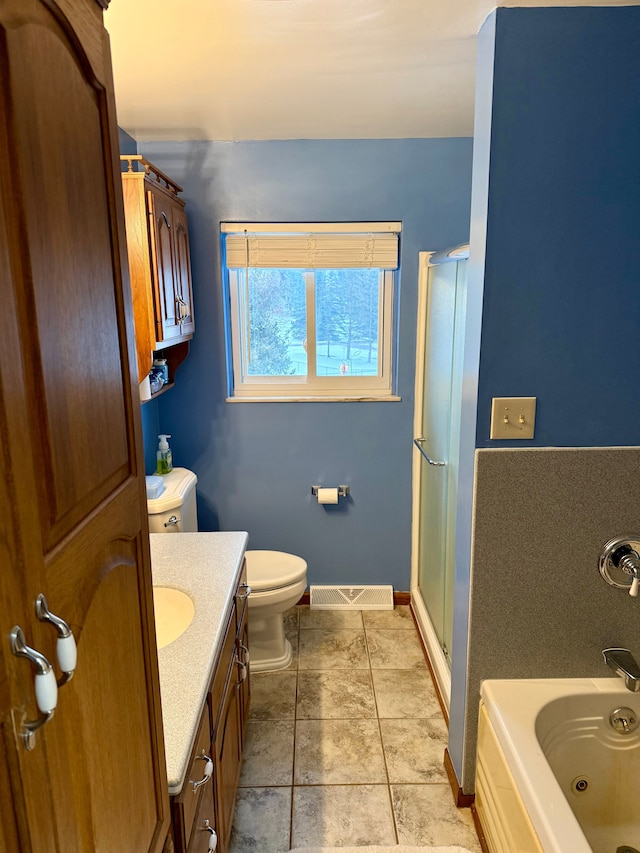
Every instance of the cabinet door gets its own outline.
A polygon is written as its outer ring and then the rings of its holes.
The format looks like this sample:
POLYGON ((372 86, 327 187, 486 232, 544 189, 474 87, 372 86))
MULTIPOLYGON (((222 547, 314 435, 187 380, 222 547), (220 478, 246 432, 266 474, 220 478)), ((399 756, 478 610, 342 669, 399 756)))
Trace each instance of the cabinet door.
POLYGON ((157 342, 168 342, 181 336, 179 319, 177 313, 177 301, 175 275, 175 241, 173 235, 173 201, 161 191, 149 190, 147 194, 149 211, 153 274, 155 294, 156 324, 157 342))
MULTIPOLYGON (((197 813, 194 822, 187 853, 207 853, 212 835, 210 829, 214 830, 217 838, 213 793, 210 788, 204 792, 199 804, 197 813)), ((218 845, 217 850, 221 853, 222 848, 218 845)))
POLYGON ((126 263, 117 137, 107 36, 102 23, 102 9, 95 0, 4 0, 0 5, 0 240, 0 428, 4 445, 0 465, 0 800, 0 838, 10 851, 61 853, 160 853, 166 836, 169 819, 153 617, 139 406, 136 400, 135 353, 126 263), (27 642, 53 662, 56 658, 57 631, 36 618, 34 602, 44 592, 51 610, 69 623, 79 644, 76 677, 60 689, 55 717, 37 733, 34 751, 27 751, 18 733, 24 721, 36 717, 33 669, 25 658, 12 655, 7 637, 15 624, 23 628, 27 642))
POLYGON ((176 312, 180 323, 180 333, 183 337, 194 333, 193 303, 190 258, 187 224, 187 218, 184 210, 181 205, 176 204, 173 211, 173 220, 175 251, 175 289, 177 304, 176 312))
POLYGON ((216 789, 216 821, 219 832, 219 845, 223 853, 227 850, 231 831, 237 786, 240 772, 241 752, 240 719, 239 701, 240 695, 238 687, 237 667, 233 665, 224 696, 217 728, 214 746, 216 761, 215 773, 216 789))
MULTIPOLYGON (((190 764, 187 773, 185 782, 181 793, 173 799, 172 806, 174 821, 174 834, 178 853, 184 853, 187 847, 193 830, 197 812, 200 808, 201 800, 213 802, 213 778, 207 779, 205 772, 206 763, 211 757, 210 717, 208 708, 206 704, 201 718, 190 764)), ((208 812, 204 817, 210 817, 208 812)))
POLYGON ((239 682, 238 689, 240 694, 239 699, 240 725, 241 741, 244 745, 244 736, 249 714, 250 702, 250 674, 249 651, 248 616, 248 607, 245 603, 242 613, 240 625, 238 631, 238 660, 244 665, 240 667, 239 674, 239 682))
POLYGON ((239 701, 241 738, 243 745, 250 704, 250 659, 248 621, 249 616, 248 597, 250 593, 250 588, 247 582, 246 558, 243 562, 241 574, 235 596, 237 659, 239 663, 238 679, 240 696, 239 701))

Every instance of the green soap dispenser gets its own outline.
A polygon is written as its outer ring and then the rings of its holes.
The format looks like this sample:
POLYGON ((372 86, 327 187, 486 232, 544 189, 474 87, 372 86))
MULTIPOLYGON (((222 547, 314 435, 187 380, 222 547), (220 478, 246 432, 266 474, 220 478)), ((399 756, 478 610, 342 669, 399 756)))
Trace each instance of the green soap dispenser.
POLYGON ((172 452, 169 446, 167 439, 171 438, 171 435, 165 434, 157 435, 160 440, 157 454, 157 466, 156 473, 162 475, 167 474, 173 469, 172 458, 172 452))

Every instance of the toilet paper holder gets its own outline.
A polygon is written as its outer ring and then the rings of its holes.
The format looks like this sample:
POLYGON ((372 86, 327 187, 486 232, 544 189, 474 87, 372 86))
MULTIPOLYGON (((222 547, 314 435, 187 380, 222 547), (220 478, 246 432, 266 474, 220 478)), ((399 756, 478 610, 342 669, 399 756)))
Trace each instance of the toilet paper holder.
MULTIPOLYGON (((340 485, 337 487, 338 493, 338 497, 346 497, 350 492, 350 487, 347 485, 340 485)), ((311 488, 311 494, 316 498, 318 494, 318 490, 325 487, 318 485, 313 485, 311 488)))

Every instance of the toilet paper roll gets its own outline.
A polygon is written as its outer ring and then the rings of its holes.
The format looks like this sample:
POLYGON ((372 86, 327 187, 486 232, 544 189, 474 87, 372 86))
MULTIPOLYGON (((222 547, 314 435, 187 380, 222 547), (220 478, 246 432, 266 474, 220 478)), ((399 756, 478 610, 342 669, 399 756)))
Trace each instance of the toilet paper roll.
POLYGON ((317 496, 319 504, 338 504, 338 488, 319 488, 317 496))

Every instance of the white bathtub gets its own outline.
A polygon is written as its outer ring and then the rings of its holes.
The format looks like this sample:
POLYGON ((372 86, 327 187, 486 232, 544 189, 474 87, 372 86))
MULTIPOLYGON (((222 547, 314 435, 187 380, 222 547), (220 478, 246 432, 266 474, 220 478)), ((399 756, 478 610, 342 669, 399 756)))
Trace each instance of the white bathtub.
MULTIPOLYGON (((516 789, 540 845, 510 841, 521 850, 542 850, 546 853, 615 853, 620 848, 631 847, 640 851, 640 727, 629 734, 617 733, 608 722, 611 712, 622 707, 630 708, 640 720, 640 695, 628 691, 620 678, 591 679, 486 680, 481 687, 485 734, 480 742, 490 744, 494 735, 505 759, 516 789), (487 738, 487 715, 490 731, 487 738)), ((483 810, 497 805, 505 790, 504 778, 486 781, 488 763, 484 761, 483 810)), ((502 814, 517 814, 513 797, 502 814)), ((501 849, 500 839, 516 837, 502 834, 499 827, 494 848, 501 849)))

